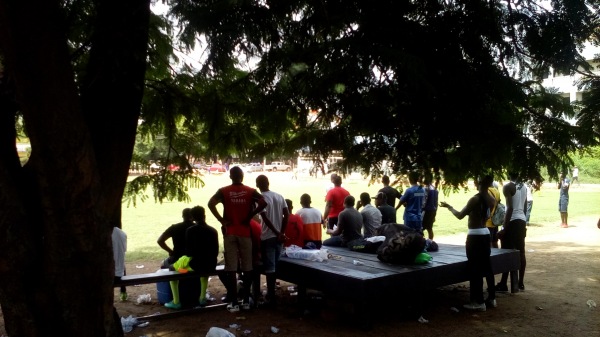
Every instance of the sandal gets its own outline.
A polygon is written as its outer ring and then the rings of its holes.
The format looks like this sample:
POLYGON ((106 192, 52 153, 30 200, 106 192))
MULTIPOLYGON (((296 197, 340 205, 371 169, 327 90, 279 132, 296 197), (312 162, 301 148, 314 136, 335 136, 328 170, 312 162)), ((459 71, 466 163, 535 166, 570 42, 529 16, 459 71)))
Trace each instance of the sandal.
POLYGON ((228 312, 232 313, 236 313, 240 311, 239 305, 235 305, 232 303, 231 303, 227 305, 227 308, 228 312))

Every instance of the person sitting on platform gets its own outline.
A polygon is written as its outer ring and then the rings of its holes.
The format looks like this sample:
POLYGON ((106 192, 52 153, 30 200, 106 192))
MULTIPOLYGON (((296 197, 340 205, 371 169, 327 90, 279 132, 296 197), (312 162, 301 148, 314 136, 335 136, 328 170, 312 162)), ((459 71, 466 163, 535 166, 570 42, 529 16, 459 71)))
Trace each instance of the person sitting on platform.
POLYGON ((287 203, 289 213, 288 222, 287 227, 286 225, 285 235, 287 238, 284 243, 284 247, 288 247, 292 245, 295 245, 299 247, 304 247, 304 225, 301 217, 292 213, 293 206, 293 202, 289 199, 285 199, 286 205, 287 203))
MULTIPOLYGON (((200 206, 196 206, 191 209, 191 214, 196 224, 188 228, 186 232, 185 249, 186 254, 177 260, 169 269, 184 272, 193 271, 199 274, 200 278, 200 287, 199 306, 203 307, 207 305, 206 294, 208 283, 208 274, 212 273, 215 269, 217 264, 217 258, 219 251, 218 235, 217 231, 206 223, 205 209, 200 206)), ((181 305, 179 293, 179 280, 174 281, 170 281, 170 285, 173 297, 173 301, 164 304, 165 307, 173 309, 180 309, 181 305)))
POLYGON ((362 238, 361 231, 363 224, 363 220, 362 215, 354 208, 355 202, 355 198, 350 195, 345 197, 344 202, 344 209, 339 213, 337 225, 332 229, 327 229, 327 234, 333 235, 328 239, 323 242, 323 246, 331 246, 346 247, 348 243, 356 239, 362 238))
POLYGON ((302 207, 296 213, 302 220, 304 228, 303 229, 303 248, 309 248, 320 249, 322 245, 322 232, 321 227, 324 223, 323 216, 319 210, 311 206, 311 195, 304 193, 300 198, 300 203, 302 207))

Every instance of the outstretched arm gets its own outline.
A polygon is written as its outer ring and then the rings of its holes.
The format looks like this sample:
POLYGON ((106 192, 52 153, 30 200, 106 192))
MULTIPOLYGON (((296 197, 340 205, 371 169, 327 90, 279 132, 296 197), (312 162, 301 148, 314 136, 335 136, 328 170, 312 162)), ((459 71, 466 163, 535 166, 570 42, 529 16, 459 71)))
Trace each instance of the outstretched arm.
POLYGON ((455 209, 450 205, 443 201, 440 203, 440 207, 448 208, 456 218, 461 219, 462 219, 467 215, 468 215, 471 209, 473 202, 473 198, 471 198, 465 207, 460 211, 459 211, 455 209))

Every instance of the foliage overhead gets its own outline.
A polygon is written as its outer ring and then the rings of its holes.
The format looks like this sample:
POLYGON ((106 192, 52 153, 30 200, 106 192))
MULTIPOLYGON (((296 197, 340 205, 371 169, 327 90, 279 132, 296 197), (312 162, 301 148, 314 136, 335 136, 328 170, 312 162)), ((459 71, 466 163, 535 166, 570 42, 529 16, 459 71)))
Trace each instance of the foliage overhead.
MULTIPOLYGON (((307 146, 316 158, 326 158, 334 149, 342 152, 346 167, 357 167, 374 176, 381 174, 382 161, 391 162, 395 174, 416 170, 441 176, 446 183, 456 187, 470 177, 484 173, 504 177, 507 170, 518 171, 523 178, 542 180, 540 172, 544 168, 552 178, 572 165, 569 153, 598 142, 598 109, 592 104, 581 109, 564 103, 558 94, 541 86, 541 75, 551 67, 565 73, 582 72, 591 76, 590 67, 578 52, 583 42, 593 37, 598 25, 598 1, 551 2, 552 8, 543 7, 538 1, 363 1, 281 1, 211 1, 171 1, 169 15, 177 20, 180 42, 193 49, 203 40, 208 53, 195 79, 211 80, 197 92, 199 118, 209 149, 225 152, 241 149, 249 153, 265 155, 279 149, 287 153, 307 146), (233 69, 241 67, 241 60, 257 60, 256 67, 239 74, 233 69), (571 125, 564 118, 578 117, 578 123, 571 125)), ((588 84, 590 89, 598 91, 597 84, 588 84)))

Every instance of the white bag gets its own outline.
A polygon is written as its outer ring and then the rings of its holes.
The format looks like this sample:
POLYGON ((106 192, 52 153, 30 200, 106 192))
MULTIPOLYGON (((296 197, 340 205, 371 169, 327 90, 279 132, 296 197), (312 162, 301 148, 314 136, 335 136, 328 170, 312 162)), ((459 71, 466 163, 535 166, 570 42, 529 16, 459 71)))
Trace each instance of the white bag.
POLYGON ((328 252, 327 249, 303 249, 295 245, 291 245, 285 249, 285 255, 290 258, 299 259, 303 259, 307 260, 312 261, 322 262, 327 259, 328 252))

